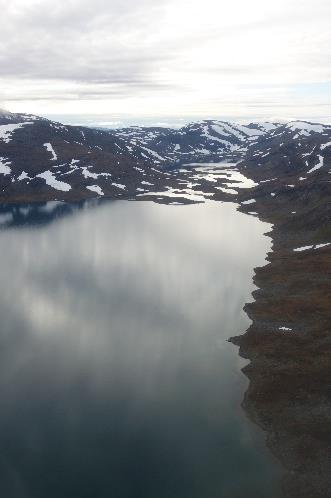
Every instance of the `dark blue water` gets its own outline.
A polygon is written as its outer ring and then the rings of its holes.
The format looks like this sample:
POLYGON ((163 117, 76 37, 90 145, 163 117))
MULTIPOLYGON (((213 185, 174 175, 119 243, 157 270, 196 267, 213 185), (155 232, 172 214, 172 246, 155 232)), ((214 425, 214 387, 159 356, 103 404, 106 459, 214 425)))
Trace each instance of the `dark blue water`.
POLYGON ((250 322, 242 310, 252 291, 253 267, 262 264, 271 241, 262 235, 268 227, 256 219, 237 212, 232 204, 211 203, 187 206, 163 206, 145 202, 116 202, 77 211, 73 215, 52 220, 53 204, 36 211, 30 219, 31 208, 15 208, 0 219, 0 267, 2 282, 0 301, 0 497, 8 498, 278 498, 278 469, 264 446, 264 434, 247 420, 240 404, 247 386, 237 349, 226 340, 231 336, 244 332, 250 322), (50 223, 36 225, 37 220, 50 223))

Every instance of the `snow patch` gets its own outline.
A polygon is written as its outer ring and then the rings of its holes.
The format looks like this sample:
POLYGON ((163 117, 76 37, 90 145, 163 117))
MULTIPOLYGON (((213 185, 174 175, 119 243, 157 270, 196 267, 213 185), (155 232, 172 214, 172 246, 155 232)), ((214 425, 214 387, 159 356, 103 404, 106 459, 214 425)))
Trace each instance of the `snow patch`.
POLYGON ((331 243, 322 243, 324 244, 319 244, 314 247, 314 249, 317 249, 331 245, 331 243))
POLYGON ((251 200, 243 201, 242 204, 247 205, 257 202, 256 201, 255 199, 249 199, 251 200))
POLYGON ((220 143, 224 145, 229 148, 235 147, 237 146, 234 146, 228 141, 223 140, 217 137, 213 136, 209 134, 208 126, 205 126, 203 129, 203 135, 211 141, 215 141, 220 143))
POLYGON ((66 191, 72 190, 71 189, 71 185, 67 183, 57 180, 54 175, 51 171, 48 170, 44 172, 37 175, 35 176, 45 180, 46 184, 57 190, 66 191))
POLYGON ((126 186, 125 185, 116 183, 112 183, 112 185, 117 187, 118 188, 122 189, 126 189, 126 186))
POLYGON ((308 250, 313 249, 314 246, 312 245, 308 246, 303 246, 296 248, 293 249, 294 252, 300 252, 308 250))
POLYGON ((154 151, 150 149, 149 149, 146 147, 141 146, 141 148, 153 156, 162 161, 165 161, 165 158, 164 158, 154 151))
POLYGON ((0 140, 2 140, 6 143, 8 143, 12 140, 11 136, 13 132, 22 127, 31 124, 33 124, 33 122, 24 122, 24 123, 2 125, 0 125, 0 140))
POLYGON ((109 177, 113 176, 109 173, 95 173, 89 170, 92 166, 85 166, 81 168, 82 172, 82 174, 86 180, 88 178, 97 179, 101 176, 102 177, 109 177))
POLYGON ((92 173, 94 172, 89 171, 88 167, 83 167, 82 170, 82 175, 83 175, 85 179, 90 178, 97 179, 99 175, 96 173, 92 173))
POLYGON ((232 195, 236 195, 239 193, 236 190, 228 188, 222 187, 215 187, 215 189, 220 190, 225 193, 232 194, 232 195))
POLYGON ((57 160, 57 156, 52 145, 50 144, 52 143, 45 143, 43 144, 47 151, 52 154, 52 158, 51 159, 52 161, 56 161, 57 160))
POLYGON ((304 251, 312 249, 314 250, 329 246, 331 243, 324 243, 320 244, 307 246, 303 246, 298 248, 293 249, 293 251, 298 252, 304 251))
POLYGON ((312 132, 319 133, 323 133, 325 127, 322 125, 318 124, 314 124, 302 121, 297 121, 289 123, 285 126, 293 131, 298 131, 298 135, 301 134, 299 135, 309 136, 312 132))
POLYGON ((324 157, 321 155, 318 156, 319 160, 318 164, 316 165, 307 172, 307 174, 309 174, 314 171, 320 169, 322 166, 323 168, 324 162, 324 157))
POLYGON ((2 157, 0 157, 0 174, 7 175, 11 173, 11 169, 9 166, 11 163, 9 161, 2 157))
POLYGON ((104 194, 100 186, 96 185, 92 185, 90 186, 86 186, 87 189, 98 194, 99 196, 103 196, 104 194))
POLYGON ((30 179, 30 178, 26 172, 24 170, 19 176, 17 179, 17 180, 21 181, 26 179, 30 179))

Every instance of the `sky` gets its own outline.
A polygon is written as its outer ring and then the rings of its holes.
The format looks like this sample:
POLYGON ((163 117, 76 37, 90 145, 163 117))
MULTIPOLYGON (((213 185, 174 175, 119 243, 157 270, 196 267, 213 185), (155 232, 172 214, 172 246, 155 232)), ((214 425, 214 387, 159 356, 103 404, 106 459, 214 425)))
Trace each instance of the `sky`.
POLYGON ((314 121, 331 122, 331 0, 203 0, 0 0, 0 106, 14 112, 27 112, 50 116, 69 116, 76 121, 120 122, 124 120, 141 118, 165 121, 212 117, 222 119, 309 119, 314 121))

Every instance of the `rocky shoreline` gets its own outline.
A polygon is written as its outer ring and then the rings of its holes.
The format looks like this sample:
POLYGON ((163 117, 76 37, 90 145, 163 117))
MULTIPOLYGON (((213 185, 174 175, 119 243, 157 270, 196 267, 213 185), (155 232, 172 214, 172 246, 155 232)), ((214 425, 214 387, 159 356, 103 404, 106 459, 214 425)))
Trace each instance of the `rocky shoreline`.
MULTIPOLYGON (((254 302, 247 304, 245 309, 252 321, 252 325, 243 336, 232 338, 232 342, 240 347, 240 355, 251 362, 242 370, 251 382, 242 405, 250 418, 266 431, 268 446, 281 462, 286 470, 283 486, 285 498, 326 498, 331 496, 331 383, 330 379, 331 351, 331 290, 330 279, 331 245, 325 244, 325 240, 331 240, 330 211, 330 190, 328 178, 322 176, 317 180, 311 180, 310 184, 288 189, 278 178, 267 188, 259 186, 249 194, 255 196, 254 209, 263 220, 273 224, 273 228, 269 234, 273 241, 273 250, 268 256, 268 264, 255 270, 254 282, 258 288, 253 294, 254 302), (277 193, 277 202, 270 196, 269 189, 277 193)), ((245 174, 256 180, 259 175, 259 169, 249 170, 243 167, 245 174)), ((250 205, 241 204, 241 210, 248 212, 250 205)), ((241 193, 242 199, 248 196, 241 193)))

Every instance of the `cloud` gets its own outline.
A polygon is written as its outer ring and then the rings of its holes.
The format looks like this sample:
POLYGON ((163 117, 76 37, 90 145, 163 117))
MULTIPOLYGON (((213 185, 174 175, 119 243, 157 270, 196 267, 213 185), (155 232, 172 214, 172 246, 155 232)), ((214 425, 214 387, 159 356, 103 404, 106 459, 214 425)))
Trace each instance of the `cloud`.
MULTIPOLYGON (((97 83, 124 83, 128 85, 150 79, 149 74, 156 62, 160 62, 165 55, 140 50, 139 43, 133 43, 132 37, 144 30, 147 19, 136 28, 138 12, 134 2, 127 0, 121 2, 111 2, 111 9, 108 2, 99 0, 88 2, 74 0, 68 1, 50 2, 46 0, 29 2, 25 4, 17 0, 10 3, 3 1, 1 23, 0 70, 1 78, 15 77, 40 80, 58 79, 73 81, 97 83), (129 31, 132 35, 126 35, 125 30, 129 31)), ((140 1, 140 8, 151 6, 151 1, 140 1)))
MULTIPOLYGON (((91 112, 98 101, 95 111, 109 112, 115 108, 119 112, 118 98, 123 112, 172 113, 222 112, 222 105, 227 101, 238 107, 244 107, 249 92, 254 98, 258 89, 261 103, 267 106, 264 96, 273 88, 276 104, 290 105, 294 90, 301 84, 313 85, 324 82, 331 85, 331 36, 329 28, 331 5, 328 0, 295 0, 270 3, 260 0, 234 0, 230 2, 223 0, 148 0, 35 0, 0 0, 0 101, 10 108, 40 112, 56 112, 61 106, 77 113, 77 101, 81 100, 81 112, 91 112)), ((329 99, 331 90, 320 95, 326 104, 329 99)))

